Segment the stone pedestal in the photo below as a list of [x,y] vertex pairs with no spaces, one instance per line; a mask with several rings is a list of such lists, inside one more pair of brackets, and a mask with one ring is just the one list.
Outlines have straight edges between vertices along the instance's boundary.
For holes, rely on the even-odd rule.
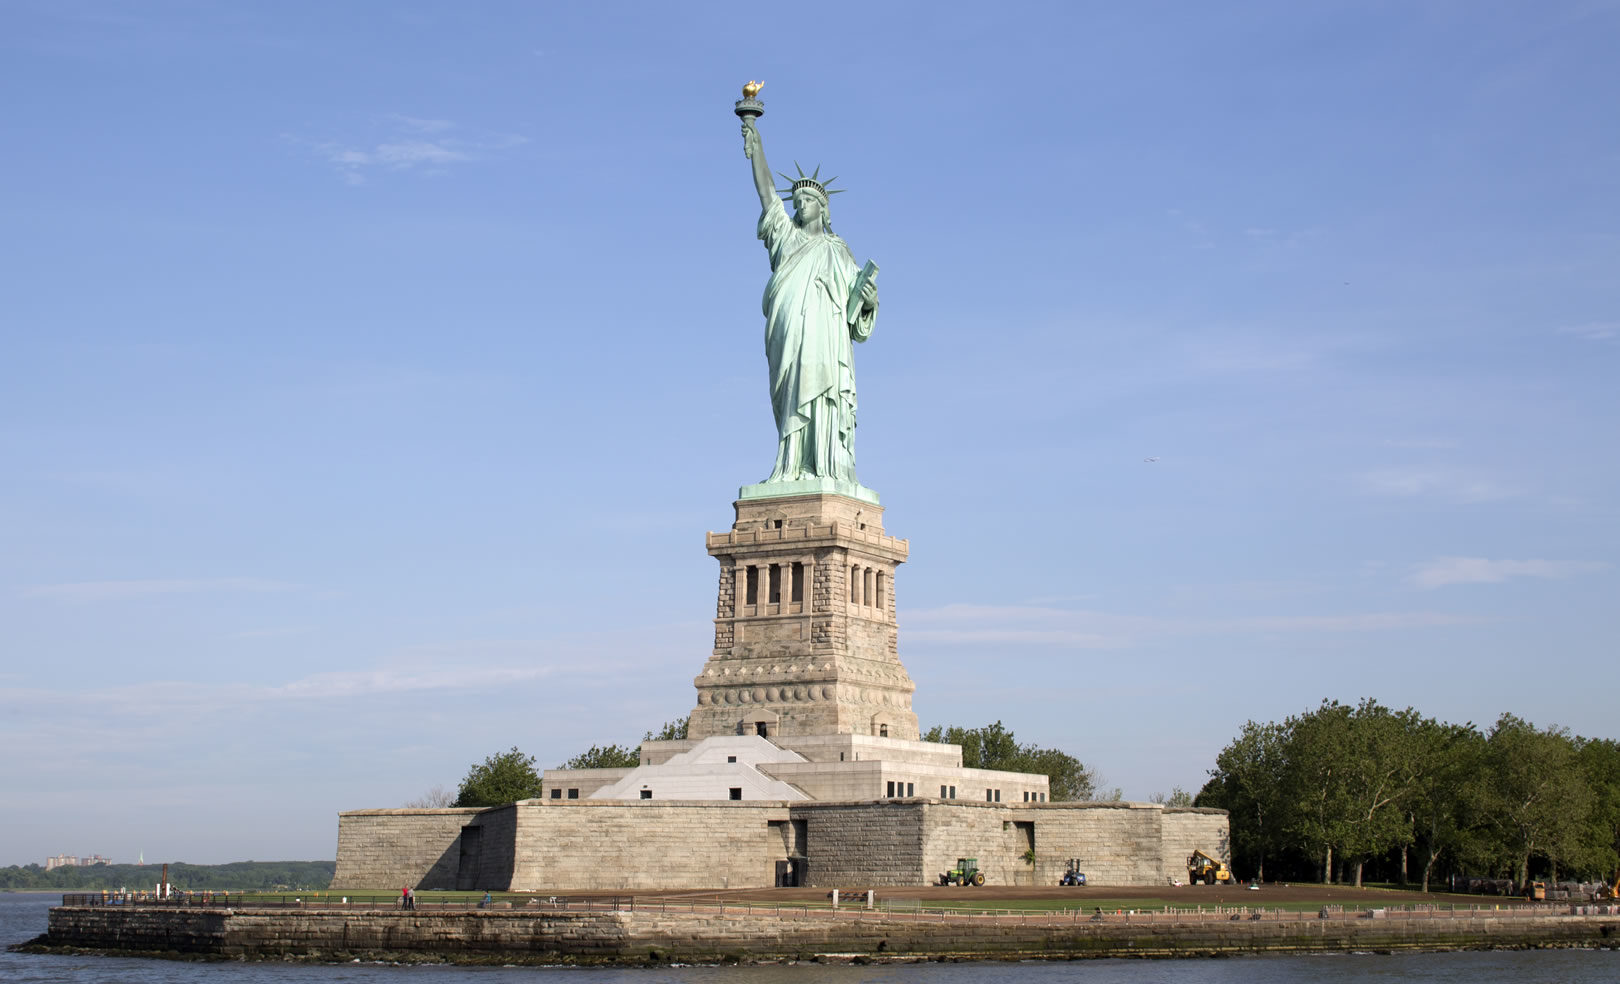
[[842,495],[812,494],[737,500],[735,526],[727,533],[708,533],[707,551],[719,561],[720,573],[713,653],[694,682],[698,692],[689,732],[691,738],[762,733],[768,737],[847,734],[917,740],[920,732],[910,699],[915,688],[898,657],[893,573],[908,556],[908,542],[884,534],[881,506]]

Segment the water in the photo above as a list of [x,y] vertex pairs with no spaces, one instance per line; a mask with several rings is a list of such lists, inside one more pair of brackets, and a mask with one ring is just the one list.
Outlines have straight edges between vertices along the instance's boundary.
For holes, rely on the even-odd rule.
[[[0,950],[0,980],[8,984],[40,984],[60,982],[118,982],[124,984],[513,984],[822,984],[1135,984],[1342,984],[1346,982],[1400,982],[1404,984],[1563,984],[1620,980],[1620,951],[1530,951],[1380,955],[1365,954],[1173,960],[1103,960],[1051,963],[978,963],[852,966],[782,966],[615,968],[400,966],[362,964],[202,963],[129,958],[16,954]],[[33,938],[46,930],[48,908],[59,901],[60,895],[0,894],[0,946]]]

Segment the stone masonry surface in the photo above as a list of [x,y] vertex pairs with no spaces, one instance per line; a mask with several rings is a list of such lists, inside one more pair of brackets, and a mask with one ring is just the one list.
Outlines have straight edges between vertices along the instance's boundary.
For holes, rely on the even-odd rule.
[[[767,887],[774,884],[777,862],[789,859],[779,826],[791,820],[805,823],[806,884],[832,887],[852,883],[896,886],[932,883],[960,857],[976,857],[992,885],[1056,884],[1070,858],[1077,858],[1093,886],[1160,884],[1187,877],[1186,860],[1195,847],[1228,861],[1225,812],[1134,803],[989,803],[918,798],[851,801],[531,801],[485,811],[355,811],[340,816],[340,862],[333,889],[373,889],[409,884],[414,887],[536,891],[542,890]],[[462,850],[462,824],[482,828],[476,855]],[[880,775],[887,762],[852,763]]]
[[796,809],[793,815],[806,821],[809,885],[834,887],[847,884],[886,885],[919,884],[923,845],[922,808],[919,803],[818,804],[812,809]]
[[447,808],[441,809],[362,810],[340,813],[337,864],[332,883],[334,889],[408,886],[417,889],[455,888],[459,863],[460,833],[463,825],[473,821],[483,811],[476,808]]
[[698,698],[689,723],[692,738],[733,734],[763,726],[769,736],[855,733],[916,740],[919,728],[910,701],[915,688],[899,659],[894,604],[894,572],[907,556],[907,543],[882,534],[882,508],[834,494],[736,502],[736,521],[730,533],[708,535],[708,551],[720,564],[713,653],[695,682]]
[[267,959],[299,957],[336,961],[416,956],[472,962],[802,960],[825,954],[862,954],[883,958],[956,956],[1050,958],[1207,955],[1241,953],[1613,944],[1620,929],[1620,916],[1458,914],[1446,919],[1193,916],[1083,917],[1075,913],[1033,913],[1012,919],[783,909],[770,913],[747,907],[659,906],[655,904],[624,911],[465,910],[446,912],[311,907],[287,910],[241,908],[192,910],[134,906],[58,907],[50,915],[47,945]]
[[780,829],[772,829],[771,822],[785,824],[789,818],[786,804],[772,801],[730,802],[647,802],[607,800],[558,805],[518,804],[520,837],[509,887],[513,890],[715,888],[774,885],[775,862],[787,858]]

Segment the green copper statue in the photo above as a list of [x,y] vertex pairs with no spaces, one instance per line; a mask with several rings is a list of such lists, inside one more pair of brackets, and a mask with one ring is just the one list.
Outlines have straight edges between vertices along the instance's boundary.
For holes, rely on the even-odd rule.
[[[831,231],[828,202],[833,190],[815,174],[786,177],[790,184],[779,197],[755,122],[764,109],[757,99],[759,83],[750,83],[736,109],[762,210],[757,231],[768,252],[772,271],[762,299],[771,397],[778,434],[775,466],[766,482],[742,489],[743,498],[832,491],[876,503],[876,494],[857,483],[853,440],[857,408],[852,342],[866,340],[872,332],[878,306],[875,263],[859,268],[845,242]],[[792,201],[795,212],[790,220],[781,198]]]

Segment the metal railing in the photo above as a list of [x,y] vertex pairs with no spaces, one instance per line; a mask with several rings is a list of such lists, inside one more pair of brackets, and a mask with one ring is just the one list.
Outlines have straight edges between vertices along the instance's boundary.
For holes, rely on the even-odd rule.
[[617,912],[702,913],[775,916],[781,918],[891,918],[917,921],[992,920],[1030,925],[1053,924],[1376,919],[1441,920],[1481,917],[1513,919],[1530,917],[1620,915],[1620,904],[1417,904],[1402,906],[1361,906],[1325,905],[1313,910],[1215,905],[1140,908],[1081,906],[1050,909],[1028,909],[969,906],[923,906],[916,897],[877,901],[869,908],[859,896],[838,906],[819,901],[776,902],[727,899],[719,895],[657,896],[543,896],[503,893],[484,898],[466,893],[414,896],[412,906],[404,907],[400,896],[383,894],[347,894],[324,891],[283,893],[173,892],[165,898],[150,892],[122,893],[64,893],[63,906],[133,906],[175,908],[271,908],[373,911],[459,912],[479,909],[530,913],[612,911]]
[[439,897],[414,894],[407,906],[399,894],[345,893],[322,890],[286,893],[173,891],[166,897],[150,892],[67,893],[62,896],[62,906],[132,906],[178,908],[333,908],[355,910],[454,911],[488,909],[542,911],[627,911],[634,908],[634,897],[582,897],[493,894],[487,899],[467,893]]

